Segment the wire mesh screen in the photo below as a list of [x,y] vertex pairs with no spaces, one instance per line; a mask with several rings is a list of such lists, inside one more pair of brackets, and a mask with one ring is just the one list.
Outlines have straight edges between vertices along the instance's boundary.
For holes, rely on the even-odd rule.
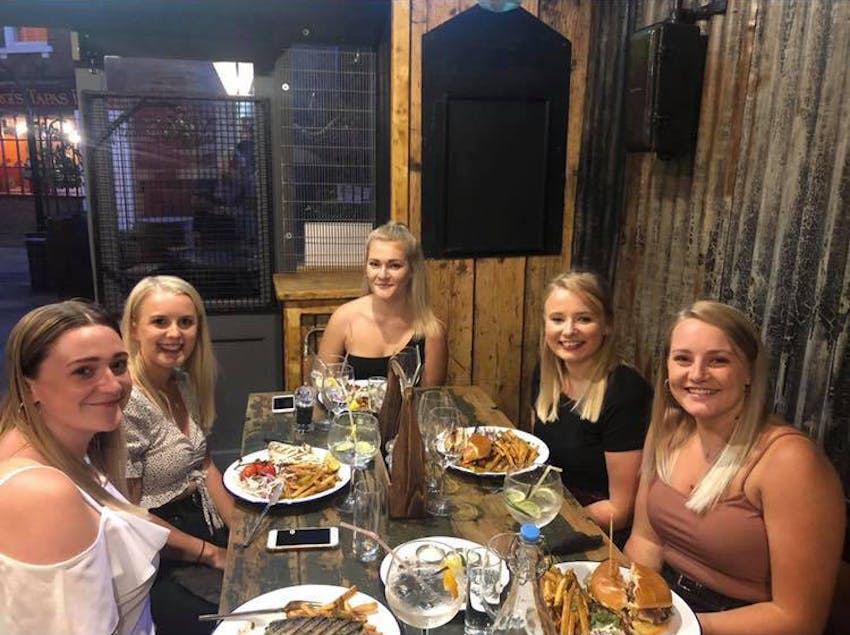
[[97,269],[98,300],[110,309],[120,310],[131,287],[144,276],[165,274],[182,276],[199,290],[209,312],[228,313],[261,310],[272,306],[269,173],[269,102],[250,98],[193,98],[133,96],[93,92],[84,99],[89,174]]
[[348,268],[362,263],[365,238],[374,225],[376,217],[375,189],[376,115],[376,53],[368,49],[348,47],[292,47],[285,52],[276,68],[276,84],[282,88],[280,151],[284,265],[287,270]]

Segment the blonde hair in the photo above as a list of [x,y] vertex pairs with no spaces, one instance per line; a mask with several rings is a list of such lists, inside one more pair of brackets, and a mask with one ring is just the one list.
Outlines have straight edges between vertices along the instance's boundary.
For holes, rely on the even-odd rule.
[[[427,273],[425,266],[424,257],[419,242],[405,224],[391,221],[374,229],[367,238],[364,262],[368,262],[370,245],[376,240],[400,243],[411,270],[411,278],[407,290],[407,298],[414,313],[414,332],[416,336],[424,336],[428,337],[438,335],[442,332],[443,326],[433,313],[430,302]],[[364,277],[364,284],[369,287]]]
[[86,452],[90,465],[74,454],[57,439],[45,423],[33,399],[29,381],[37,378],[42,364],[59,338],[66,333],[79,328],[101,325],[112,329],[121,336],[117,323],[105,310],[97,305],[75,300],[71,300],[38,307],[24,315],[13,328],[7,341],[6,358],[9,391],[0,408],[0,437],[14,428],[44,460],[46,464],[62,471],[78,486],[101,504],[143,515],[144,511],[117,498],[106,490],[100,478],[100,474],[126,495],[126,445],[122,425],[112,431],[95,433]]
[[[125,304],[122,325],[125,344],[128,350],[130,371],[138,389],[164,412],[173,416],[167,398],[152,385],[147,373],[146,362],[140,352],[140,347],[133,334],[137,326],[142,303],[151,292],[162,291],[176,295],[186,295],[192,301],[197,317],[197,335],[195,347],[187,359],[184,367],[195,396],[197,411],[191,413],[197,424],[207,433],[211,430],[216,416],[215,401],[215,390],[217,366],[212,347],[208,323],[203,301],[195,288],[183,279],[175,276],[150,276],[141,280],[130,293]],[[186,403],[187,408],[193,405]]]
[[652,416],[641,475],[648,481],[657,476],[669,484],[676,457],[680,448],[696,429],[696,422],[669,394],[667,361],[669,357],[672,332],[678,324],[687,319],[696,319],[720,329],[748,369],[751,383],[745,388],[744,406],[729,440],[715,461],[691,493],[686,503],[688,508],[698,513],[704,513],[713,507],[724,495],[733,479],[747,461],[768,420],[767,397],[767,359],[758,332],[744,314],[734,308],[716,301],[701,300],[694,303],[679,312],[669,328],[663,357],[659,365],[652,410]]
[[606,283],[599,275],[587,272],[570,272],[561,274],[549,282],[544,293],[544,326],[541,331],[539,344],[540,364],[540,388],[534,407],[538,418],[545,423],[558,420],[558,412],[564,379],[569,373],[569,368],[547,345],[545,335],[545,305],[551,295],[557,290],[565,290],[577,295],[591,308],[595,317],[608,332],[594,358],[590,383],[571,409],[586,421],[597,422],[600,416],[610,372],[620,363],[612,335],[613,327],[613,312],[611,296]]

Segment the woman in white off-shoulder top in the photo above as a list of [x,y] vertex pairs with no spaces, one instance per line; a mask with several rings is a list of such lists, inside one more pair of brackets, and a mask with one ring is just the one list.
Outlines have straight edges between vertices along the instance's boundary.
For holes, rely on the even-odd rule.
[[155,631],[150,612],[149,591],[156,574],[159,551],[166,542],[168,531],[150,521],[145,510],[132,506],[123,495],[125,454],[120,412],[129,395],[131,386],[125,349],[114,321],[98,306],[70,300],[35,309],[22,318],[12,330],[7,345],[8,394],[0,408],[0,633],[152,635]]

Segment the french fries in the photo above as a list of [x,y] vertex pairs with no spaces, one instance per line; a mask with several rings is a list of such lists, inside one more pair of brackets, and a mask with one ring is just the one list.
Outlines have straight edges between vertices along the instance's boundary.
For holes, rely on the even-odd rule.
[[461,466],[477,472],[505,472],[526,467],[532,464],[539,454],[537,448],[522,439],[511,430],[507,430],[491,436],[491,453],[486,457],[467,462],[460,463]]
[[578,635],[590,632],[590,622],[588,598],[586,592],[581,586],[572,570],[568,569],[562,572],[556,567],[552,567],[543,576],[540,582],[544,601],[551,618],[555,624],[558,635]]
[[379,631],[371,624],[366,623],[367,617],[377,611],[377,602],[368,602],[352,607],[349,601],[358,591],[357,586],[351,586],[344,593],[334,600],[325,604],[316,605],[306,602],[302,605],[285,611],[287,619],[302,617],[316,617],[339,618],[363,623],[363,632],[372,635],[380,635]]
[[284,484],[282,496],[289,499],[302,498],[316,494],[331,488],[338,480],[337,474],[339,466],[327,461],[320,466],[314,463],[300,463],[283,466],[278,474],[278,479],[282,480]]

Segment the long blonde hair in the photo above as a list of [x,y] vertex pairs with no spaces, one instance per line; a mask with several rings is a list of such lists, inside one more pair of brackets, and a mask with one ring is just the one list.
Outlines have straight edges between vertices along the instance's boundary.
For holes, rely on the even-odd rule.
[[[428,337],[438,335],[442,332],[443,326],[433,313],[430,302],[427,273],[425,268],[424,257],[419,241],[413,235],[405,224],[391,221],[374,229],[369,235],[366,244],[364,265],[368,260],[370,247],[373,241],[379,240],[389,242],[396,242],[401,244],[411,271],[411,278],[407,290],[407,297],[414,315],[414,335]],[[368,287],[364,277],[364,283]]]
[[76,329],[96,325],[107,326],[120,335],[117,323],[105,310],[97,305],[74,300],[47,305],[34,309],[21,318],[13,328],[7,340],[6,365],[9,384],[9,391],[0,407],[0,437],[15,428],[33,450],[43,457],[46,464],[62,471],[78,486],[103,505],[144,515],[140,509],[114,497],[102,484],[98,472],[103,475],[121,492],[126,494],[125,470],[127,458],[123,427],[119,425],[114,431],[95,433],[87,450],[90,465],[75,455],[58,440],[46,425],[33,399],[28,380],[37,379],[43,362],[56,342],[63,334]]
[[207,433],[211,430],[216,416],[215,393],[217,366],[212,347],[208,323],[203,301],[197,291],[190,283],[176,276],[149,276],[137,283],[127,298],[122,321],[123,338],[129,354],[129,366],[136,387],[165,413],[173,417],[166,397],[152,385],[146,369],[146,362],[140,352],[140,347],[133,335],[138,324],[139,312],[144,299],[153,291],[162,291],[176,295],[186,295],[192,301],[197,317],[197,335],[195,347],[189,356],[184,367],[195,396],[197,411],[191,413],[197,424]]
[[540,364],[540,387],[535,404],[536,416],[544,423],[558,420],[558,413],[564,378],[569,374],[569,368],[547,345],[545,335],[545,304],[555,290],[565,290],[577,295],[592,309],[594,316],[607,331],[599,350],[595,353],[590,385],[576,401],[572,409],[583,419],[593,422],[599,421],[609,374],[619,362],[613,336],[613,310],[611,296],[607,285],[599,275],[587,272],[571,272],[561,274],[550,281],[545,290],[543,302],[544,312],[539,344]]
[[676,457],[680,448],[696,429],[696,422],[670,395],[668,384],[668,363],[672,332],[679,323],[687,319],[696,319],[718,328],[725,334],[736,352],[747,366],[750,374],[750,384],[745,389],[744,406],[726,446],[689,496],[686,506],[697,513],[704,513],[713,507],[724,495],[733,479],[747,461],[769,417],[767,405],[767,360],[759,334],[745,315],[733,307],[715,301],[704,300],[693,303],[679,312],[669,328],[663,357],[659,364],[650,425],[642,469],[642,477],[649,481],[656,476],[669,483]]

